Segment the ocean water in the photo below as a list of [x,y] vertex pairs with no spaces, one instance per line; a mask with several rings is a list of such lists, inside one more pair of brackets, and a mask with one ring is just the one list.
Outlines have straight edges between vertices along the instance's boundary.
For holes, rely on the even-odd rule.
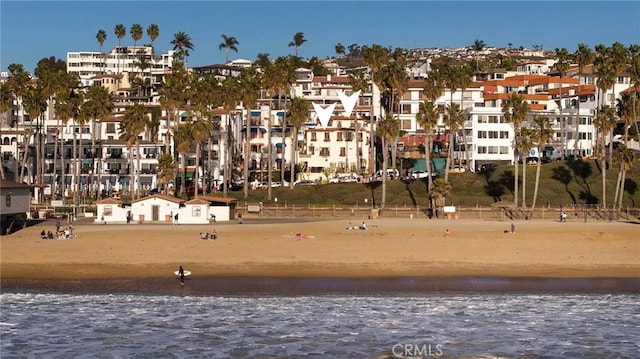
[[9,358],[357,358],[430,357],[453,358],[638,358],[640,354],[640,294],[527,295],[517,294],[365,296],[349,295],[289,296],[82,295],[31,293],[2,293],[0,297],[0,358]]

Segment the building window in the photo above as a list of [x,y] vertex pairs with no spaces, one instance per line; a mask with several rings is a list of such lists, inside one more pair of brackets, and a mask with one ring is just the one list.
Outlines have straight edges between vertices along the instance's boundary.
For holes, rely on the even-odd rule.
[[315,148],[312,144],[310,147],[309,145],[309,154],[311,155],[315,155]]
[[325,142],[329,142],[330,140],[330,134],[329,132],[325,132],[324,135],[324,140]]
[[339,131],[341,132],[337,132],[337,141],[343,141],[343,132]]
[[498,150],[499,150],[498,146],[488,146],[488,153],[491,154],[498,154]]
[[401,129],[405,130],[409,130],[412,129],[412,120],[402,119],[404,120],[400,120]]
[[328,147],[322,147],[320,151],[320,156],[323,157],[328,157],[330,156],[330,152]]
[[488,123],[488,119],[486,115],[478,115],[477,118],[477,123]]
[[106,133],[116,133],[116,128],[115,123],[107,123],[106,126]]
[[509,152],[509,147],[507,146],[500,146],[499,149],[499,154],[508,154]]
[[477,133],[477,137],[480,138],[487,138],[487,132],[485,131],[478,131]]
[[311,141],[317,141],[316,136],[316,132],[311,132]]
[[487,152],[487,147],[485,146],[478,146],[477,149],[478,154],[486,154]]
[[404,114],[411,114],[411,105],[409,104],[402,104],[401,107],[401,113]]
[[500,138],[504,139],[508,139],[509,137],[509,132],[507,131],[500,131]]
[[499,116],[494,115],[490,115],[489,117],[488,115],[488,123],[499,123]]
[[498,131],[488,131],[488,138],[490,138],[494,139],[499,138]]
[[340,157],[345,157],[346,155],[346,149],[345,147],[341,147],[340,150]]

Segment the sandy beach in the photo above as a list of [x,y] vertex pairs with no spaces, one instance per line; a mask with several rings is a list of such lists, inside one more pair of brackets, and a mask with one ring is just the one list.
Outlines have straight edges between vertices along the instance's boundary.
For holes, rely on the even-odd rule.
[[[19,231],[0,240],[1,260],[0,268],[3,288],[41,287],[48,281],[47,289],[60,290],[60,283],[81,283],[88,280],[104,282],[100,285],[114,286],[117,281],[126,281],[130,287],[171,278],[171,286],[175,285],[173,273],[180,265],[193,272],[192,283],[198,278],[290,278],[297,281],[316,278],[352,279],[383,278],[467,278],[617,278],[640,279],[640,224],[624,222],[601,222],[515,221],[515,234],[508,233],[512,222],[491,220],[376,219],[367,222],[368,230],[346,229],[360,224],[362,219],[351,217],[347,219],[282,221],[246,218],[243,224],[233,222],[204,225],[141,224],[103,225],[79,222],[75,224],[76,237],[68,240],[42,240],[39,235],[42,230],[55,230],[52,220]],[[199,233],[215,229],[218,233],[218,240],[201,240]],[[452,234],[448,238],[444,234],[448,227]]]

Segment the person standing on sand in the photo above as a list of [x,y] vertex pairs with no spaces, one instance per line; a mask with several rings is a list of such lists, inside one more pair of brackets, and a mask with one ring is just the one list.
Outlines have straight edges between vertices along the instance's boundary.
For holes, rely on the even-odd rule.
[[511,234],[515,234],[515,224],[513,223],[511,223],[511,227],[510,230]]
[[451,235],[451,231],[447,228],[445,231],[444,236],[446,237],[450,237]]
[[182,266],[180,266],[178,272],[178,273],[180,277],[181,285],[184,285],[184,276],[185,278],[184,270]]
[[174,225],[178,225],[179,215],[177,212],[174,216]]

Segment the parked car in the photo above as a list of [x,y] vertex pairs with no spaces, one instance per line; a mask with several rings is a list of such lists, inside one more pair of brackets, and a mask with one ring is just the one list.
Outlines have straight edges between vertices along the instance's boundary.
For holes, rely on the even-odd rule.
[[484,172],[489,171],[496,168],[498,166],[497,163],[484,163],[486,164],[482,164],[479,168],[479,172]]
[[450,167],[449,173],[461,173],[466,172],[466,168],[458,165],[457,165]]
[[317,185],[317,182],[309,180],[303,180],[305,181],[300,181],[295,183],[294,185],[297,186],[312,186]]

